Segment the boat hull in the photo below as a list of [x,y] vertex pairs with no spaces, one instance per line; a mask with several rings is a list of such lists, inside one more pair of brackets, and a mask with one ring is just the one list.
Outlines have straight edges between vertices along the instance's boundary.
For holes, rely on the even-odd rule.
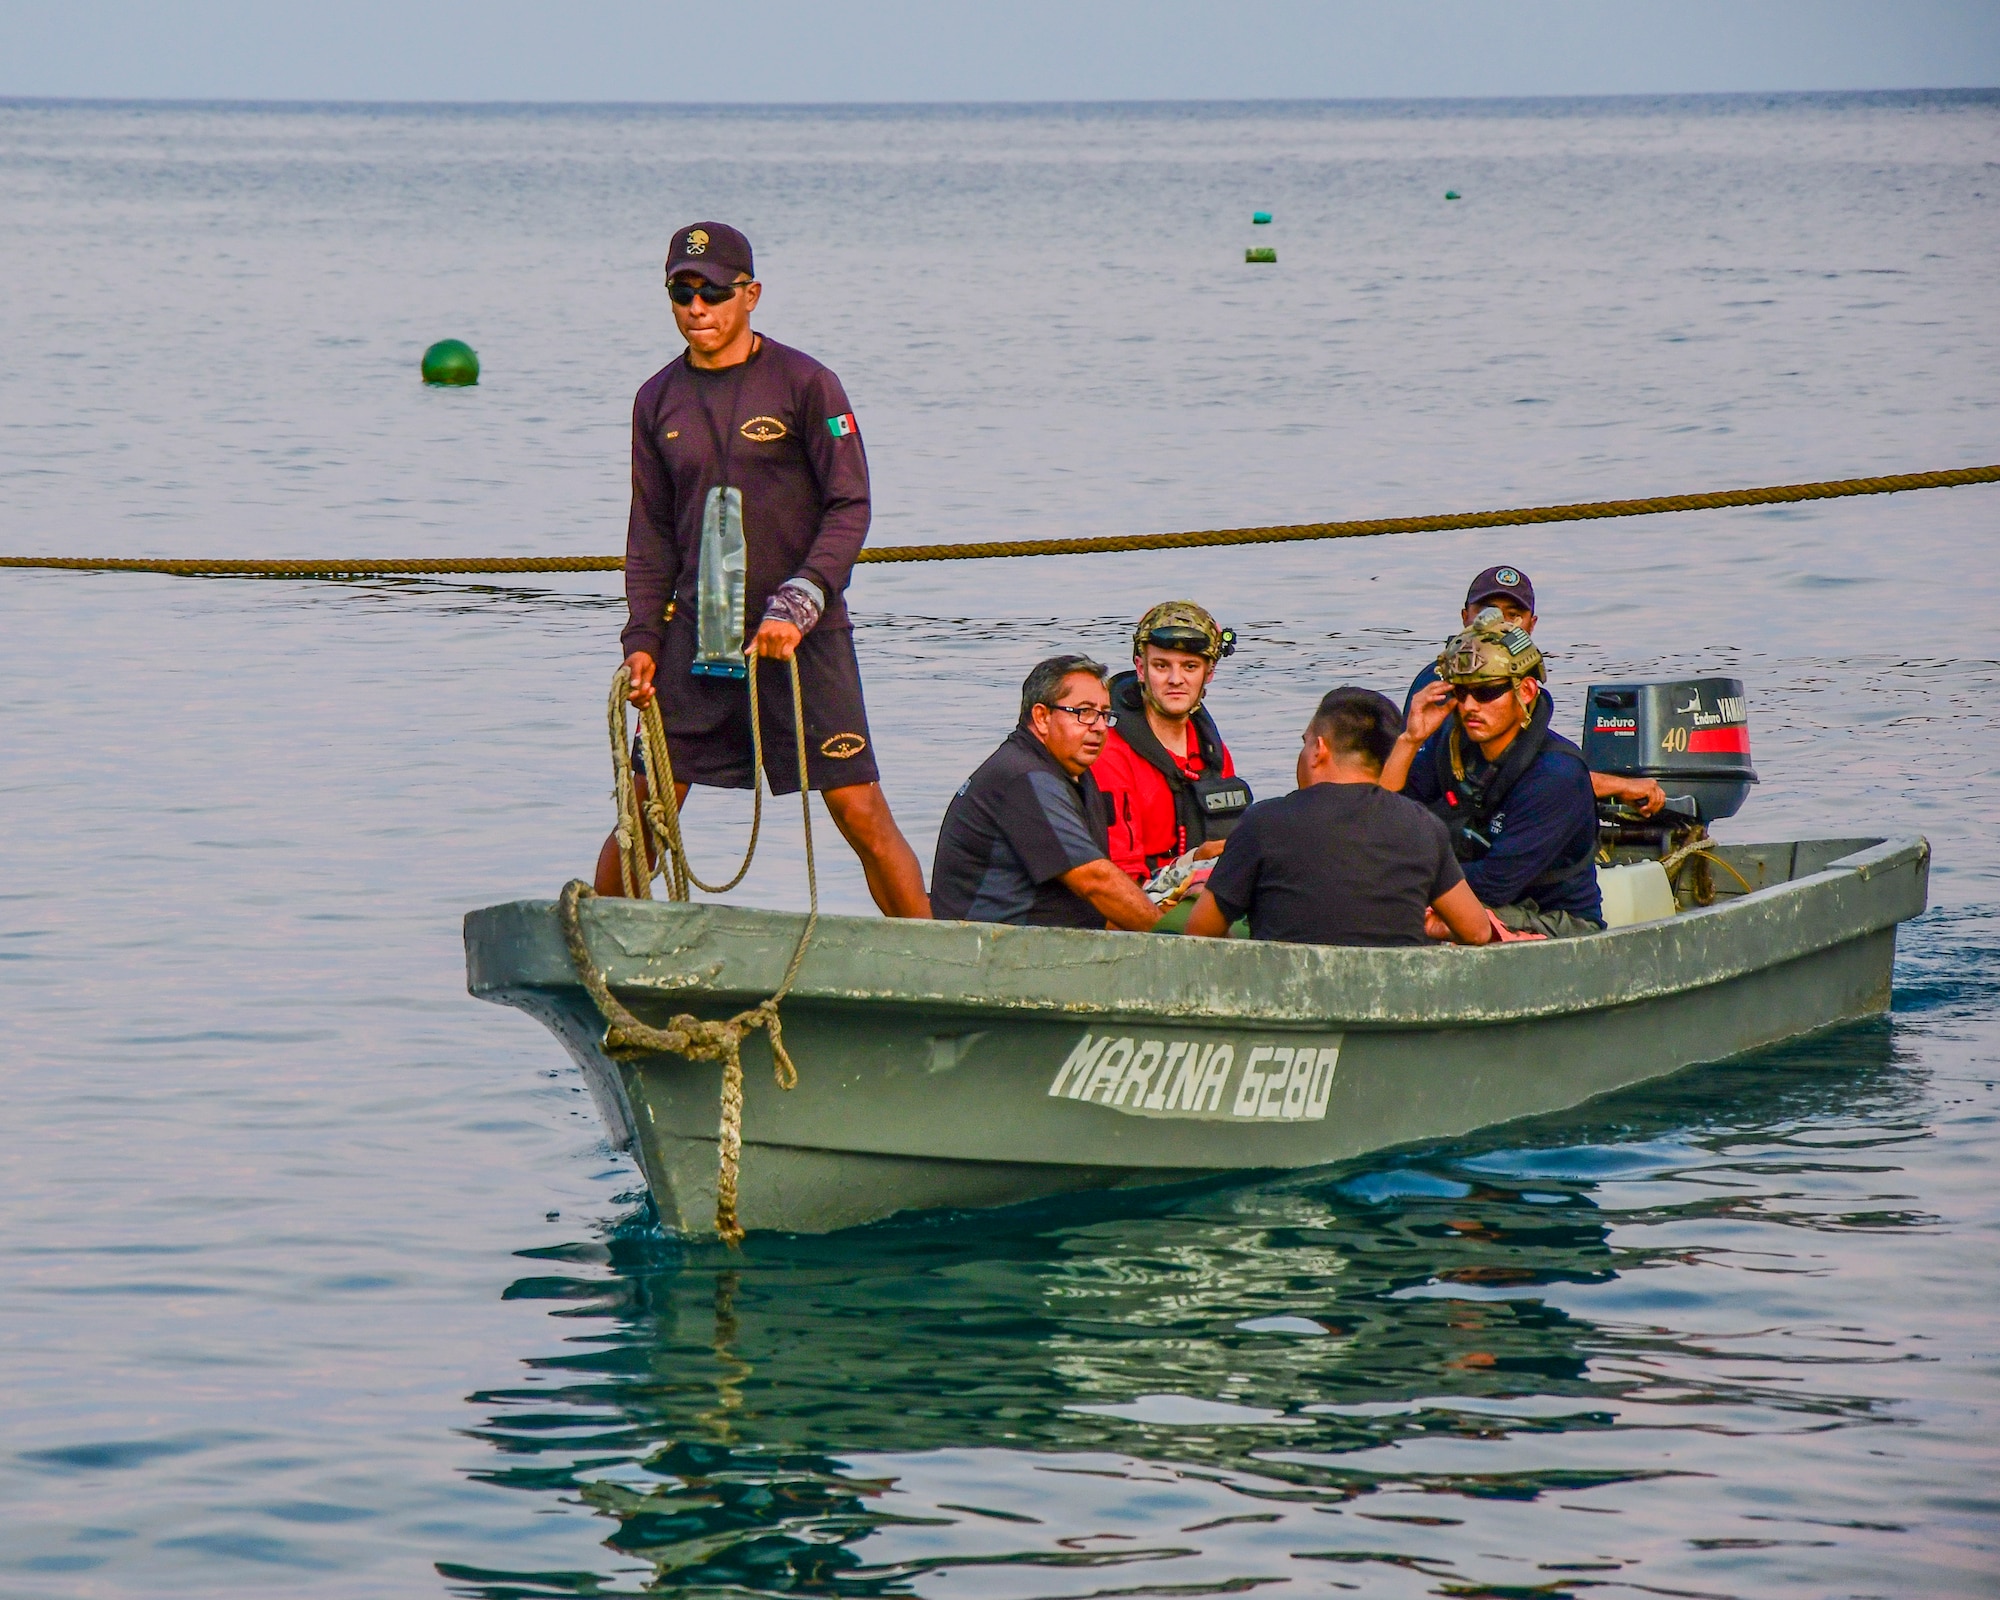
[[[1580,940],[1473,950],[1347,950],[981,926],[825,919],[783,1016],[800,1083],[781,1091],[762,1035],[748,1039],[739,1213],[746,1227],[826,1232],[913,1208],[998,1206],[1063,1192],[1175,1181],[1221,1171],[1308,1167],[1560,1109],[1619,1088],[1887,1008],[1897,925],[1924,908],[1929,848],[1908,839],[1730,847],[1729,858],[1762,888],[1668,920]],[[466,925],[472,992],[525,1008],[553,1029],[582,1067],[615,1143],[635,1154],[667,1222],[693,1235],[713,1231],[718,1068],[664,1053],[614,1061],[599,1048],[604,1025],[571,971],[549,902],[524,902],[472,914]],[[677,1011],[726,1017],[774,987],[800,922],[793,914],[602,900],[583,907],[590,946],[623,1002],[656,1024]]]

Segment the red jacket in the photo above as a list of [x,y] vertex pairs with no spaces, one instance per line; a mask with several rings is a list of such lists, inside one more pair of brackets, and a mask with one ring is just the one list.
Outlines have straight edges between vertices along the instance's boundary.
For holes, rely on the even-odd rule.
[[[1143,883],[1159,865],[1183,853],[1190,845],[1176,813],[1174,794],[1166,777],[1136,753],[1114,726],[1098,759],[1089,770],[1106,803],[1110,860],[1136,881]],[[1233,760],[1223,745],[1220,772],[1205,772],[1198,751],[1168,753],[1185,774],[1193,778],[1234,776]]]

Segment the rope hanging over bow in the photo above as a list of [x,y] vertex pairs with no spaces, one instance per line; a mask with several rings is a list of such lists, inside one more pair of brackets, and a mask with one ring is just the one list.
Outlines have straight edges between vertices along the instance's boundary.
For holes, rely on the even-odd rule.
[[[578,879],[566,884],[558,901],[558,919],[574,969],[606,1024],[601,1047],[617,1060],[658,1052],[722,1064],[715,1229],[726,1244],[737,1248],[744,1235],[737,1212],[742,1140],[743,1092],[742,1043],[759,1029],[769,1037],[776,1083],[785,1091],[797,1085],[797,1070],[784,1044],[779,1006],[794,984],[816,926],[819,913],[807,770],[802,688],[796,656],[790,662],[792,701],[811,910],[778,988],[768,999],[722,1022],[677,1013],[663,1029],[646,1024],[618,1000],[590,952],[581,923],[580,904],[595,891]],[[761,791],[766,780],[756,682],[758,657],[749,657],[748,684],[757,783],[751,842],[741,867],[727,883],[712,889],[687,868],[672,771],[656,697],[641,710],[641,730],[651,782],[642,815],[625,737],[624,705],[630,678],[622,666],[613,680],[610,705],[614,772],[619,810],[618,839],[622,885],[628,898],[650,898],[650,880],[657,870],[666,880],[670,899],[686,901],[689,883],[709,893],[721,893],[742,881],[754,857],[761,820]],[[658,845],[656,865],[648,860],[647,822]]]

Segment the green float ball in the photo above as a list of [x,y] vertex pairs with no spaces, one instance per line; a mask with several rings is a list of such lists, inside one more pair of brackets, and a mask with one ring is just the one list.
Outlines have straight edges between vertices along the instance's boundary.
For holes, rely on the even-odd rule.
[[1455,201],[1461,198],[1459,192],[1454,190],[1446,190],[1444,197],[1447,201]]
[[1253,225],[1269,225],[1272,221],[1271,213],[1264,211],[1253,212],[1252,221]]
[[447,339],[435,343],[425,351],[422,362],[423,380],[426,384],[460,386],[477,384],[479,377],[479,362],[476,352],[461,340]]

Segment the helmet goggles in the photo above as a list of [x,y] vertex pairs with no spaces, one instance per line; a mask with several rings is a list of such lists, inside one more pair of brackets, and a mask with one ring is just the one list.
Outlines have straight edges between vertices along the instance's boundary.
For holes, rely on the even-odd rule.
[[1139,621],[1132,639],[1135,657],[1148,646],[1200,656],[1212,662],[1233,653],[1235,646],[1235,631],[1220,627],[1206,610],[1190,601],[1169,601],[1155,606]]

